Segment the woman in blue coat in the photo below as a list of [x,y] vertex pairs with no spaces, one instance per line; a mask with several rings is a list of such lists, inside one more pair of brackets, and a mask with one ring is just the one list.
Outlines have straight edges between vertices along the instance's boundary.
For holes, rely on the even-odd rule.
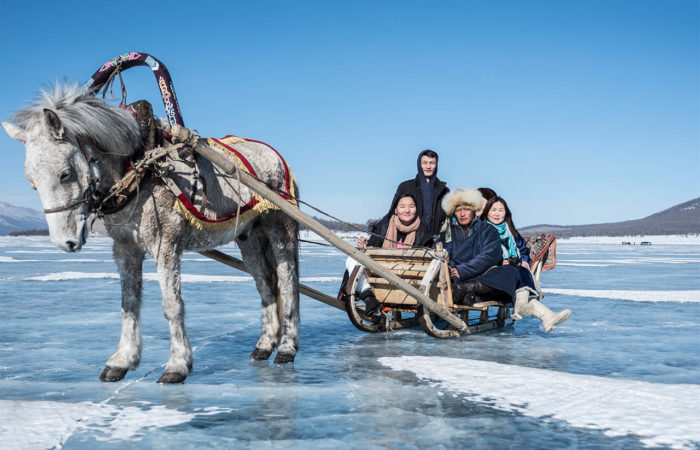
[[496,196],[487,201],[480,218],[498,231],[502,257],[502,268],[511,267],[510,271],[517,272],[517,286],[515,292],[515,302],[512,316],[514,320],[519,320],[524,317],[532,315],[542,320],[546,332],[553,330],[558,324],[566,321],[572,312],[568,309],[555,314],[538,300],[538,296],[530,270],[530,259],[529,250],[525,240],[515,228],[512,218],[512,214],[505,200],[501,196]]

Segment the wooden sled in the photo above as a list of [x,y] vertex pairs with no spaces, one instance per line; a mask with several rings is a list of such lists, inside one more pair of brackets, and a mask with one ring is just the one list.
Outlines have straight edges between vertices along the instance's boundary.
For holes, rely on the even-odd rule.
[[[440,247],[436,250],[424,249],[392,249],[372,248],[366,249],[366,254],[378,263],[425,294],[433,301],[443,306],[467,325],[466,330],[460,332],[445,322],[436,320],[437,316],[429,312],[411,296],[396,287],[374,272],[361,266],[356,266],[348,280],[345,294],[346,310],[351,321],[359,330],[370,332],[392,330],[419,325],[429,335],[440,338],[452,338],[464,334],[470,334],[502,327],[511,323],[509,308],[499,301],[493,300],[480,301],[470,306],[453,304],[448,264],[446,260],[447,252]],[[368,316],[365,312],[365,303],[356,296],[357,285],[363,270],[380,305],[380,314]]]
[[[420,325],[427,334],[439,338],[450,338],[465,334],[471,334],[503,327],[512,323],[509,306],[495,298],[489,298],[488,293],[472,305],[458,305],[453,302],[449,268],[446,258],[447,254],[439,243],[437,250],[425,249],[392,249],[370,248],[365,251],[371,259],[421,291],[433,301],[445,307],[467,325],[467,329],[461,333],[445,322],[436,320],[436,315],[430,313],[414,298],[371,270],[358,265],[349,276],[344,295],[347,313],[350,320],[358,329],[367,332],[377,332],[398,329]],[[541,297],[543,296],[539,289],[541,272],[553,268],[556,263],[556,237],[547,235],[530,238],[533,244],[531,248],[532,262],[530,269]],[[368,315],[365,311],[365,303],[356,295],[356,288],[363,272],[366,276],[374,294],[380,304],[380,314]]]

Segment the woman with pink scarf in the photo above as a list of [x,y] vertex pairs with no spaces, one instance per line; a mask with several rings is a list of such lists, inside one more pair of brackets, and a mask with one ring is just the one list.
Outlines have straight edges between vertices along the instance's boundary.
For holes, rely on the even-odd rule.
[[[393,248],[432,247],[432,233],[423,223],[417,213],[416,201],[412,194],[406,194],[396,198],[390,212],[370,228],[371,235],[369,239],[360,236],[357,243],[358,248],[370,247]],[[370,286],[363,274],[358,281],[357,288],[360,299],[364,300],[367,314],[372,314],[378,310],[378,302],[374,296]],[[354,259],[349,257],[346,262],[346,275],[341,286],[342,291],[347,280],[347,275],[358,264]]]

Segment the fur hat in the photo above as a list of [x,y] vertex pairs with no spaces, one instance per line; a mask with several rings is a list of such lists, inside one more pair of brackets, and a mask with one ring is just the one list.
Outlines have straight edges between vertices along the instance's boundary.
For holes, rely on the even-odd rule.
[[442,199],[442,207],[448,217],[452,216],[456,208],[460,206],[464,206],[475,211],[479,210],[483,203],[483,196],[478,190],[469,188],[462,188],[451,191]]

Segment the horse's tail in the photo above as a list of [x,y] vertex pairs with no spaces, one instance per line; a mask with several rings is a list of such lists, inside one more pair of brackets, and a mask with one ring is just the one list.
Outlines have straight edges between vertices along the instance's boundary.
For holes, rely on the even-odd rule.
[[[300,274],[299,264],[300,256],[299,258],[300,252],[300,240],[299,242],[300,236],[300,227],[297,221],[296,234],[295,257],[296,274],[297,280],[299,280]],[[295,199],[297,199],[297,207],[299,206],[298,200],[300,200],[300,196],[299,187],[297,182],[295,178],[292,181],[292,193]]]

